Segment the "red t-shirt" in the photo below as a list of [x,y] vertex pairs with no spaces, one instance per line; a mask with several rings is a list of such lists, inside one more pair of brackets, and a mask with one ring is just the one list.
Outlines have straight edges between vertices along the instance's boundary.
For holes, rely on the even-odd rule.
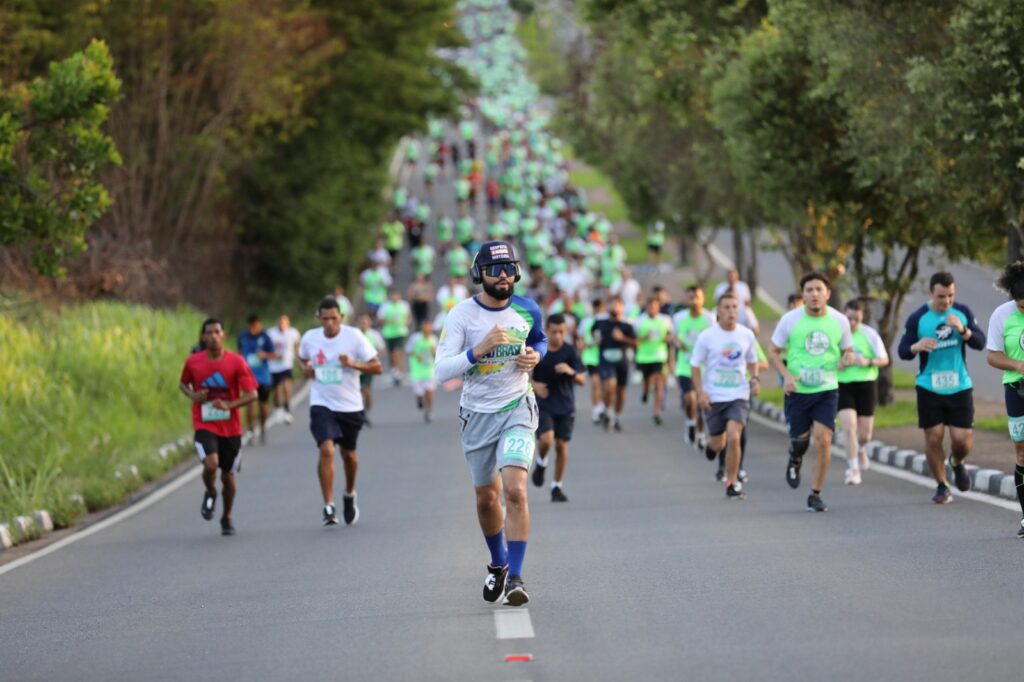
[[227,401],[235,400],[244,392],[256,391],[258,385],[248,365],[241,355],[225,350],[223,356],[217,360],[211,360],[204,351],[194,353],[186,360],[181,376],[181,383],[192,386],[194,390],[207,389],[207,403],[193,403],[191,410],[194,430],[206,430],[219,436],[230,437],[243,435],[239,409],[233,409],[227,414],[212,407],[212,401],[219,399]]

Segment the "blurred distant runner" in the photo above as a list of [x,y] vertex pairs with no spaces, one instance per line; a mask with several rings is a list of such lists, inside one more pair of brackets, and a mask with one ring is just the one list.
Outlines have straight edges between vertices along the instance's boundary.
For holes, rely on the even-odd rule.
[[300,332],[291,325],[289,315],[283,314],[279,317],[276,326],[266,332],[273,344],[275,357],[269,360],[269,369],[271,373],[275,408],[282,411],[284,421],[288,424],[292,424],[291,404],[293,384],[293,368],[296,352],[301,336]]
[[248,328],[239,335],[238,340],[239,353],[244,357],[258,383],[258,403],[248,403],[246,410],[248,429],[251,438],[255,441],[257,416],[259,425],[259,439],[261,444],[266,444],[266,421],[269,415],[269,399],[273,383],[268,361],[277,358],[273,342],[268,334],[262,330],[261,322],[258,315],[252,314],[247,318]]

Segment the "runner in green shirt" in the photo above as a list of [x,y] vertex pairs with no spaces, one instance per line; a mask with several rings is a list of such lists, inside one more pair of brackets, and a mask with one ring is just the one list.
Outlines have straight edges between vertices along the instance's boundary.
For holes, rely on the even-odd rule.
[[450,276],[459,277],[465,277],[469,271],[470,265],[470,258],[467,250],[461,246],[453,244],[449,250],[447,256],[448,271]]
[[873,328],[863,324],[864,305],[859,299],[850,299],[843,310],[850,324],[854,355],[854,365],[842,364],[837,378],[839,383],[838,416],[845,438],[848,463],[844,482],[848,485],[859,485],[862,479],[861,472],[868,470],[870,461],[866,452],[865,445],[872,437],[875,408],[877,404],[877,381],[880,368],[889,364],[889,357],[881,337]]
[[[849,322],[843,314],[827,305],[831,292],[830,280],[823,273],[811,272],[800,278],[804,307],[788,312],[781,318],[772,336],[770,357],[772,364],[784,379],[785,405],[791,443],[786,473],[786,481],[794,489],[799,488],[802,459],[813,437],[816,456],[810,495],[807,501],[807,511],[824,512],[827,508],[820,495],[828,471],[838,403],[838,384],[837,375],[841,358],[844,365],[854,365],[854,357]],[[782,349],[786,350],[786,364],[782,359]]]
[[433,331],[433,322],[428,319],[421,322],[421,330],[411,336],[406,344],[405,348],[409,361],[409,374],[418,409],[424,410],[424,419],[427,423],[431,422],[436,383],[434,371],[434,361],[438,340]]
[[657,221],[648,226],[647,236],[648,260],[650,264],[659,264],[661,259],[661,253],[665,240],[665,224],[661,221]]
[[394,265],[401,251],[403,245],[405,229],[401,221],[397,220],[393,220],[385,223],[382,227],[385,247],[391,256],[392,270],[394,269]]
[[388,301],[378,309],[377,318],[381,323],[381,334],[385,341],[386,348],[388,352],[392,378],[395,386],[400,384],[405,371],[405,361],[404,346],[409,333],[412,320],[411,308],[407,302],[402,299],[399,290],[392,290],[388,295]]
[[[1004,398],[1008,419],[1009,434],[1015,448],[1016,460],[1014,471],[1014,480],[1018,499],[1024,516],[1024,261],[1017,261],[1006,266],[996,283],[997,287],[1006,292],[1012,299],[997,308],[990,318],[987,338],[988,364],[1003,371]],[[1018,527],[1017,537],[1024,540],[1024,518]]]
[[675,373],[680,391],[683,411],[686,417],[688,442],[702,452],[706,448],[707,440],[702,413],[699,408],[695,386],[692,381],[692,372],[690,362],[690,356],[697,338],[701,332],[712,325],[712,317],[704,308],[705,297],[703,289],[695,284],[685,288],[684,295],[687,307],[673,316],[674,334],[674,344],[677,349],[675,360]]
[[468,250],[475,237],[475,224],[473,218],[467,215],[462,215],[456,222],[456,239],[461,244],[464,249]]
[[636,364],[643,376],[644,386],[642,400],[645,404],[653,391],[653,411],[652,422],[656,427],[662,424],[661,414],[662,398],[665,388],[665,380],[664,369],[669,359],[668,346],[672,333],[672,321],[668,316],[660,313],[660,300],[653,295],[647,300],[646,315],[641,317],[636,327],[638,342],[635,357]]
[[381,305],[385,302],[387,295],[387,288],[392,284],[392,279],[387,269],[382,266],[367,268],[360,274],[360,282],[363,288],[363,298],[371,315],[376,315]]
[[593,335],[594,324],[599,319],[604,319],[607,315],[603,298],[595,298],[592,302],[591,315],[582,319],[576,338],[581,359],[591,380],[592,423],[596,424],[600,422],[600,416],[604,411],[602,383],[600,379],[598,367],[600,359],[598,345]]
[[454,237],[455,224],[453,220],[441,213],[437,222],[436,229],[436,241],[442,255],[446,254],[447,247]]

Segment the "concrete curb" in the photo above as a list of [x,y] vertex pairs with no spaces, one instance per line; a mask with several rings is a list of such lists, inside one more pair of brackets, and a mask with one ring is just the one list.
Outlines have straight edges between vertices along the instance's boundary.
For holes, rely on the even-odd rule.
[[[8,522],[0,522],[0,553],[24,542],[40,538],[55,529],[51,514],[46,510],[38,510],[29,515],[19,516]],[[183,436],[175,441],[162,445],[154,452],[154,456],[166,460],[171,453],[192,448],[192,436]],[[306,398],[312,385],[307,381],[293,394],[293,403],[299,403]],[[274,412],[267,421],[267,429],[272,428],[284,422],[282,413]],[[138,469],[134,465],[129,468],[128,474],[134,478],[138,478]],[[79,494],[71,495],[71,500],[84,505],[84,501]],[[145,498],[133,499],[129,495],[129,501],[124,506],[129,507]],[[174,478],[155,487],[149,494],[159,489]],[[118,478],[125,475],[118,469],[113,475]]]
[[[868,456],[871,460],[916,474],[929,477],[931,472],[924,454],[914,450],[898,448],[879,441],[869,441],[865,447]],[[966,464],[967,469],[972,481],[971,491],[1012,501],[1017,501],[1016,490],[1013,475],[993,469],[981,469],[977,466]],[[750,406],[754,412],[765,418],[785,426],[785,419],[782,411],[778,406],[752,397]],[[947,464],[947,472],[952,480],[952,473]]]

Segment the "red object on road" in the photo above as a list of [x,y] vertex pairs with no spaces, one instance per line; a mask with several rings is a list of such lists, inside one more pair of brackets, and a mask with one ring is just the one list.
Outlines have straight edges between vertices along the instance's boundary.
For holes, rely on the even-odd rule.
[[506,656],[505,662],[531,662],[533,658],[532,654],[514,654]]

